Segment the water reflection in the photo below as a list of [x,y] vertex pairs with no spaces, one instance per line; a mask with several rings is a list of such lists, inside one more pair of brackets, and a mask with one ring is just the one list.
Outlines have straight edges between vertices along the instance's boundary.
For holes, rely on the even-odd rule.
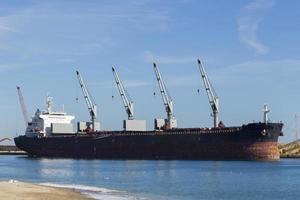
[[300,185],[300,172],[299,168],[300,164],[300,160],[283,160],[276,162],[234,162],[212,161],[181,161],[121,160],[87,160],[65,159],[52,159],[32,158],[21,156],[0,156],[0,179],[14,179],[39,183],[51,183],[74,184],[101,187],[111,189],[115,189],[132,193],[143,194],[143,196],[150,196],[154,199],[261,199],[261,197],[266,197],[274,199],[286,199],[285,194],[289,194],[290,199],[297,199],[298,191],[297,189]]

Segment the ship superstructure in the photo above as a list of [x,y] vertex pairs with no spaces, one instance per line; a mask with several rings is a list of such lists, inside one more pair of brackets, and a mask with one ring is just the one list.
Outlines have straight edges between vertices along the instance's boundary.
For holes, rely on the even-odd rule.
[[68,115],[64,112],[60,112],[52,111],[52,106],[53,104],[52,97],[48,96],[46,101],[47,107],[47,109],[43,111],[39,109],[37,109],[33,117],[31,122],[28,122],[28,125],[26,129],[25,135],[29,137],[44,137],[62,133],[66,134],[70,134],[75,133],[73,127],[72,120],[76,119],[73,115]]

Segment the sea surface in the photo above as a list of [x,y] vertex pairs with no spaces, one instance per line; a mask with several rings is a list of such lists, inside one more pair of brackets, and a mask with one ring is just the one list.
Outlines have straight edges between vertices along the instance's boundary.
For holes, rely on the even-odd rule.
[[218,161],[154,161],[146,160],[142,161],[110,160],[89,160],[59,159],[29,158],[26,156],[0,156],[0,180],[13,180],[22,181],[58,187],[63,187],[72,188],[95,199],[122,200],[132,199],[151,200],[155,199],[162,200],[196,200],[203,199],[207,200],[216,199],[234,199],[238,200],[257,199],[289,199],[291,200],[300,199],[300,159],[283,159],[279,161],[266,162]]

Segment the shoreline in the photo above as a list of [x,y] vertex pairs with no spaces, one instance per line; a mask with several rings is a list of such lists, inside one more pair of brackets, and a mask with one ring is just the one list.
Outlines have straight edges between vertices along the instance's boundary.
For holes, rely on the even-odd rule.
[[82,194],[74,189],[64,188],[60,188],[30,183],[11,180],[9,181],[0,181],[0,199],[13,200],[17,199],[28,200],[36,200],[40,199],[47,200],[66,200],[70,199],[83,200],[89,200],[93,199],[88,197]]
[[[300,159],[300,154],[283,154],[285,155],[280,155],[280,159],[278,160],[283,159]],[[27,153],[23,151],[15,152],[6,152],[0,151],[0,156],[5,155],[28,155]],[[94,159],[97,160],[103,160],[101,159]],[[68,158],[71,159],[75,159],[73,158]],[[91,159],[86,159],[89,160]],[[200,161],[202,160],[197,160]],[[45,158],[47,158],[46,156]]]
[[27,153],[23,151],[0,151],[0,155],[27,155]]
[[281,155],[280,158],[283,159],[300,159],[300,154],[287,154],[285,155]]

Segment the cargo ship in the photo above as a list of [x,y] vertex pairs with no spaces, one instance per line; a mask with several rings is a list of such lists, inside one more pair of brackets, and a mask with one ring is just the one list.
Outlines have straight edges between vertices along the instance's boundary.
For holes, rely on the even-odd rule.
[[268,114],[269,110],[265,104],[263,111],[263,122],[250,123],[239,126],[226,127],[223,122],[218,120],[219,104],[219,100],[208,79],[202,63],[198,60],[199,68],[212,110],[213,122],[213,128],[178,128],[176,119],[173,113],[173,101],[167,91],[159,70],[155,63],[153,65],[165,108],[167,115],[167,119],[155,119],[155,126],[153,131],[146,130],[146,122],[143,120],[135,120],[133,113],[133,103],[130,99],[127,92],[114,67],[112,69],[116,81],[117,87],[121,96],[128,119],[123,122],[124,129],[119,131],[109,131],[101,130],[99,122],[96,122],[96,105],[93,101],[79,72],[76,72],[91,118],[91,122],[77,122],[77,131],[73,131],[73,126],[72,121],[75,117],[64,112],[52,112],[52,99],[47,97],[47,107],[46,111],[37,110],[31,122],[28,123],[25,135],[14,138],[15,143],[18,148],[27,152],[29,156],[40,157],[76,158],[93,159],[152,159],[175,160],[279,160],[278,142],[278,138],[283,135],[282,131],[283,125],[281,122],[275,123],[268,121]]

